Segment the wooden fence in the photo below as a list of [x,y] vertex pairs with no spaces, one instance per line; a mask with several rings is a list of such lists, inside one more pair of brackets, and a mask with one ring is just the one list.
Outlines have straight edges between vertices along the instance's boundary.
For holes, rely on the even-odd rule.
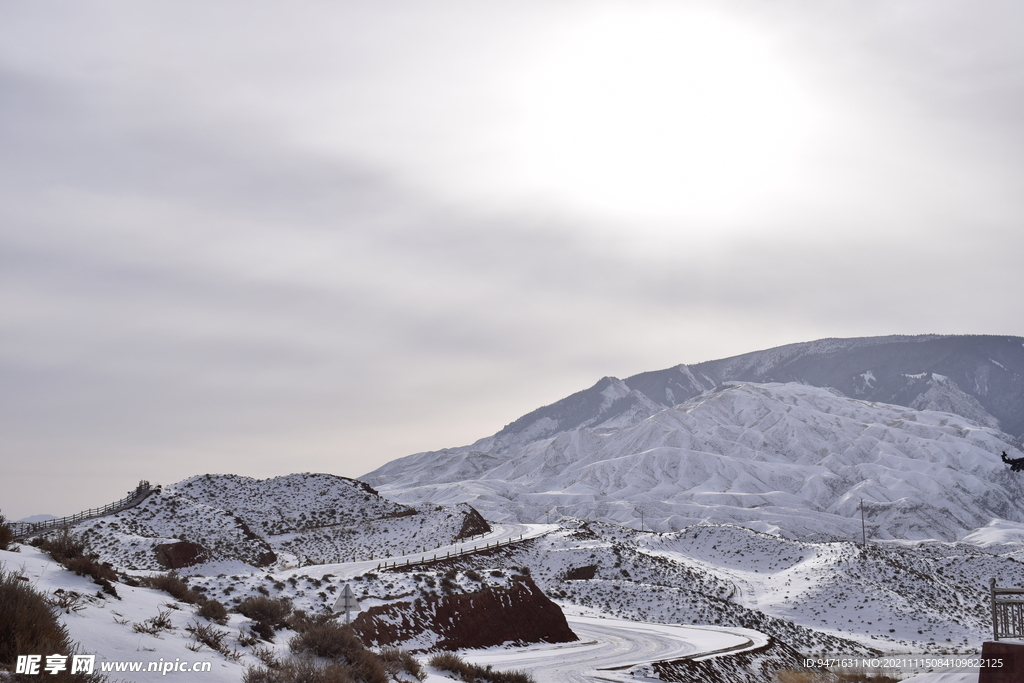
[[990,596],[992,613],[993,639],[997,642],[1001,638],[1024,638],[1024,588],[996,587],[996,578],[991,578],[990,583]]
[[139,483],[138,487],[125,498],[102,507],[90,509],[73,515],[34,523],[14,522],[9,523],[14,533],[14,540],[21,540],[54,529],[66,528],[84,520],[106,516],[134,507],[140,503],[155,490],[148,481],[144,480]]
[[435,552],[431,556],[424,552],[418,561],[409,555],[407,559],[397,559],[393,561],[385,561],[377,565],[377,570],[390,570],[395,571],[426,563],[441,561],[508,546],[523,540],[522,533],[519,538],[509,538],[502,541],[486,542],[482,545],[476,545],[456,551],[446,551],[443,555]]

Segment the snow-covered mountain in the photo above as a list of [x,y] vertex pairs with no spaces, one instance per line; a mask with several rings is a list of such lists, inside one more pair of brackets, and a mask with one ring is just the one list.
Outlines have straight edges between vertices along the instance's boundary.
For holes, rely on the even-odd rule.
[[[574,413],[552,406],[528,428],[510,428],[470,446],[410,456],[388,464],[364,477],[386,497],[405,503],[470,503],[491,520],[544,521],[549,513],[630,525],[671,532],[696,523],[731,523],[797,538],[860,538],[862,499],[869,537],[955,540],[997,518],[1024,523],[1024,480],[1000,462],[1000,452],[1022,458],[1020,443],[988,422],[928,408],[953,395],[948,379],[932,374],[919,396],[923,410],[843,396],[842,392],[795,383],[724,383],[672,407],[661,406],[620,380],[607,379],[574,405],[587,407]],[[566,431],[559,426],[583,421]]]
[[499,453],[543,437],[608,421],[612,418],[679,404],[728,381],[798,383],[836,389],[849,397],[916,408],[957,413],[980,425],[996,427],[1019,438],[1024,434],[1024,338],[1003,336],[946,336],[931,335],[832,339],[793,344],[722,359],[638,374],[621,381],[607,376],[590,388],[533,411],[512,422],[488,440],[481,441],[480,451]]

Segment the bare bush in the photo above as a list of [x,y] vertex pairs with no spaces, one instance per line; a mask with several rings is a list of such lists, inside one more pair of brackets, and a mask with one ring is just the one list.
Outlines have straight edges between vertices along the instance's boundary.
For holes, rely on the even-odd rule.
[[195,642],[203,644],[233,661],[240,659],[241,654],[228,648],[226,641],[229,632],[214,627],[209,624],[201,624],[198,622],[192,622],[184,629],[192,634]]
[[140,623],[139,622],[133,623],[133,629],[135,632],[156,635],[165,630],[173,630],[173,624],[170,618],[171,610],[159,610],[157,615],[146,620]]
[[14,542],[14,532],[12,527],[8,524],[4,515],[0,513],[0,550],[8,550]]
[[205,600],[204,596],[190,589],[187,583],[183,580],[175,572],[140,578],[141,585],[155,589],[162,590],[181,602],[189,604],[197,604],[201,603]]
[[309,653],[318,656],[330,659],[336,659],[346,657],[349,653],[364,648],[351,627],[341,625],[334,621],[320,623],[309,623],[302,632],[293,637],[289,643],[290,650],[297,654]]
[[243,683],[362,683],[359,678],[354,677],[346,666],[332,662],[324,663],[308,658],[295,658],[280,663],[275,667],[248,667],[243,675]]
[[65,591],[62,589],[58,589],[46,600],[53,606],[68,613],[82,611],[86,607],[83,596],[73,591]]
[[[52,654],[73,655],[77,648],[70,640],[66,629],[58,620],[55,610],[47,601],[46,597],[37,591],[15,574],[0,569],[0,669],[14,669],[18,655],[35,654],[45,655]],[[44,676],[49,681],[56,683],[104,683],[106,678],[98,674],[71,673],[66,670]]]
[[253,647],[252,650],[253,655],[263,663],[268,668],[274,669],[279,667],[281,663],[278,659],[275,651],[269,648],[261,647]]
[[228,619],[228,613],[226,608],[222,603],[215,599],[210,599],[203,603],[197,611],[197,615],[213,622],[223,625],[227,623]]
[[260,637],[252,631],[245,631],[240,626],[238,635],[236,638],[236,642],[243,647],[249,647],[255,645],[261,641]]
[[283,626],[285,621],[292,611],[291,601],[286,598],[276,599],[260,595],[248,597],[241,601],[237,607],[236,611],[255,621],[265,622],[277,626]]
[[334,621],[325,621],[321,623],[311,623],[307,625],[306,630],[293,637],[288,643],[292,652],[299,655],[310,654],[344,664],[354,677],[367,683],[388,683],[388,678],[384,664],[378,656],[363,646],[351,626],[341,625]]
[[534,683],[534,679],[527,673],[520,671],[496,671],[489,666],[483,667],[467,662],[453,652],[442,652],[432,655],[428,661],[429,665],[439,670],[451,672],[460,678],[466,683],[477,683],[477,681],[486,681],[490,683]]
[[404,672],[412,676],[417,680],[422,681],[426,679],[426,673],[423,669],[418,660],[407,651],[392,647],[385,647],[380,650],[379,656],[383,663],[386,671],[391,677],[397,679],[398,675]]
[[81,576],[90,576],[94,582],[102,587],[103,591],[114,597],[118,597],[116,590],[112,584],[118,580],[118,576],[110,565],[99,562],[97,555],[86,553],[86,544],[80,539],[69,533],[67,529],[63,529],[60,533],[50,537],[45,537],[35,540],[34,544],[53,558],[59,564]]

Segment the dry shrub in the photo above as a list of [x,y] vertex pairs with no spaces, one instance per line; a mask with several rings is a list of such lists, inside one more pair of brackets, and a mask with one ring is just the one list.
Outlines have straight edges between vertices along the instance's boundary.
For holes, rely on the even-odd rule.
[[226,608],[222,603],[215,599],[210,599],[203,603],[197,611],[197,615],[213,622],[223,625],[227,623],[228,619],[228,613]]
[[413,676],[416,680],[423,681],[426,677],[426,673],[423,669],[418,660],[407,651],[392,647],[385,647],[380,651],[379,656],[383,663],[386,671],[391,677],[397,679],[399,674],[404,672]]
[[[201,624],[197,622],[193,622],[186,626],[185,630],[191,633],[196,643],[202,643],[221,654],[232,661],[237,661],[242,655],[236,651],[230,650],[225,642],[229,632],[214,628],[211,624]],[[192,649],[197,652],[197,647]]]
[[285,621],[292,611],[291,601],[286,598],[276,599],[260,595],[248,597],[241,601],[234,610],[257,622],[264,622],[276,626],[284,626]]
[[249,647],[257,645],[261,640],[258,636],[250,630],[246,631],[240,627],[238,635],[236,638],[236,642],[243,647]]
[[[14,574],[0,570],[0,659],[0,669],[7,668],[14,671],[18,655],[38,654],[43,656],[56,653],[68,655],[74,654],[75,649],[64,626],[60,623],[53,607],[48,604],[46,597]],[[106,680],[98,674],[70,674],[68,670],[54,674],[45,674],[46,680],[55,682],[98,683]],[[18,674],[11,681],[22,680]]]
[[280,667],[281,663],[278,659],[275,651],[268,648],[260,647],[253,647],[252,650],[253,655],[263,663],[268,668],[275,669]]
[[85,600],[83,596],[74,591],[65,591],[62,589],[56,589],[51,596],[47,596],[47,602],[54,607],[68,614],[72,612],[80,612],[86,608]]
[[0,513],[0,550],[8,550],[13,543],[14,539],[14,532],[11,526],[8,524],[4,515]]
[[141,578],[140,583],[144,586],[162,590],[181,602],[189,604],[197,604],[201,603],[206,599],[202,595],[194,591],[174,572],[168,572],[170,573]]
[[170,615],[172,610],[159,610],[157,615],[146,620],[140,623],[133,623],[133,630],[138,633],[145,633],[155,635],[165,630],[173,630],[173,624]]
[[250,628],[252,633],[253,633],[263,640],[270,643],[274,642],[275,632],[274,628],[270,623],[259,621],[255,621]]
[[224,641],[228,634],[227,632],[213,627],[208,624],[201,624],[194,622],[186,626],[185,630],[192,634],[195,640],[204,644],[216,651],[220,651],[225,648]]
[[243,675],[243,683],[362,683],[359,679],[354,677],[346,666],[336,663],[321,663],[309,658],[294,658],[287,661],[278,663],[276,667],[263,667],[259,666],[247,668]]
[[34,540],[32,543],[48,554],[57,562],[63,565],[66,561],[83,556],[85,552],[85,543],[72,535],[64,528],[61,532],[51,537],[41,537]]
[[114,597],[118,597],[116,590],[112,584],[118,580],[116,572],[107,564],[99,563],[97,555],[86,554],[86,545],[82,540],[71,535],[67,529],[63,530],[51,538],[45,537],[37,539],[34,544],[53,558],[59,564],[81,576],[88,576],[108,594]]
[[345,665],[353,677],[366,683],[388,683],[388,677],[384,664],[378,656],[364,647],[350,625],[341,625],[334,621],[325,621],[321,623],[309,623],[304,631],[293,637],[288,643],[292,652],[299,655],[314,655]]
[[431,666],[439,670],[451,672],[459,677],[466,683],[477,683],[477,681],[486,681],[490,683],[534,683],[534,679],[527,673],[520,671],[496,671],[489,666],[483,667],[467,662],[453,652],[441,652],[431,656],[428,662]]
[[474,675],[474,667],[456,654],[452,652],[442,652],[432,655],[428,661],[429,665],[439,670],[453,673],[457,675],[465,681],[470,681]]
[[297,654],[308,653],[329,659],[336,659],[345,657],[350,653],[364,648],[353,630],[350,626],[343,626],[334,621],[328,621],[320,623],[311,622],[306,624],[304,630],[293,637],[289,643],[290,650]]
[[54,610],[48,603],[45,596],[37,592],[28,584],[13,574],[0,570],[0,614],[4,615],[0,622],[0,664],[14,666],[18,654],[65,652],[69,644],[67,631],[57,618]]

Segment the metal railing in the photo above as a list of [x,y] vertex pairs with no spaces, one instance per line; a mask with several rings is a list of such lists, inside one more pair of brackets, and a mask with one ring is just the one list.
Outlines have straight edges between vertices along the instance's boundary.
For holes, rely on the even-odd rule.
[[993,638],[996,642],[1001,638],[1024,638],[1024,588],[996,587],[996,578],[990,578],[990,596],[992,615]]
[[136,489],[125,498],[102,507],[90,509],[73,515],[34,523],[16,522],[8,523],[13,530],[14,540],[23,540],[28,537],[54,529],[66,528],[82,521],[109,515],[134,507],[140,503],[155,490],[148,481],[144,480],[139,483]]

